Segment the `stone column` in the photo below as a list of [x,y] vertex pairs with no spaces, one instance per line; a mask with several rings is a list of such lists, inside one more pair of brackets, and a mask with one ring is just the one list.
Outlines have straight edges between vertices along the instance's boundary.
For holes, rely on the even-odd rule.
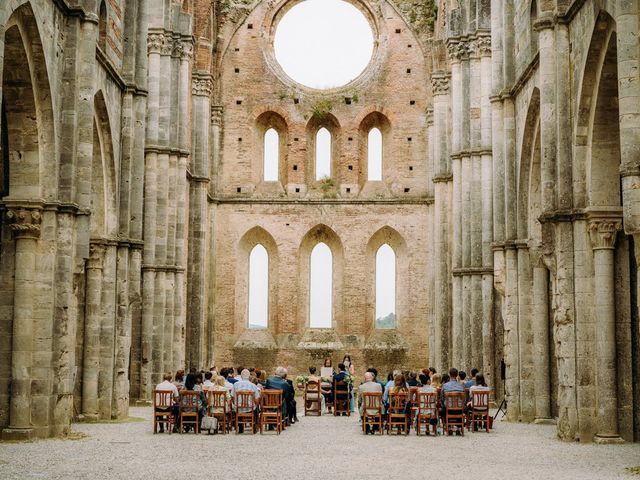
[[531,250],[533,269],[532,312],[534,378],[535,400],[535,423],[551,423],[550,385],[549,372],[550,368],[549,357],[550,353],[549,344],[549,324],[548,271],[545,267],[542,258],[542,252],[540,248],[535,248]]
[[596,330],[597,400],[597,412],[598,420],[597,433],[594,440],[599,443],[614,443],[623,442],[618,433],[617,410],[616,328],[614,264],[614,251],[617,234],[622,228],[622,222],[618,219],[600,219],[589,222],[589,230],[594,257],[594,278],[595,294],[594,298],[595,314],[598,324]]
[[100,334],[102,311],[101,303],[102,295],[103,265],[104,249],[103,245],[91,244],[90,249],[90,257],[87,261],[85,269],[86,275],[85,318],[84,333],[82,383],[82,412],[85,421],[95,421],[99,418],[98,399],[98,379],[100,368]]
[[435,165],[434,170],[434,219],[435,271],[435,307],[434,344],[433,363],[445,369],[449,363],[449,342],[450,334],[449,323],[451,316],[451,307],[449,245],[449,183],[452,179],[449,164],[447,142],[448,132],[447,123],[449,116],[449,77],[444,74],[432,75],[432,89],[434,101],[434,141],[433,152]]
[[31,438],[33,433],[31,426],[31,406],[32,356],[34,337],[33,315],[34,311],[33,299],[34,285],[36,281],[36,267],[37,247],[40,236],[41,208],[26,206],[9,207],[6,217],[10,223],[15,239],[15,264],[11,372],[11,389],[9,419],[9,427],[3,431],[3,439],[12,440],[26,440]]

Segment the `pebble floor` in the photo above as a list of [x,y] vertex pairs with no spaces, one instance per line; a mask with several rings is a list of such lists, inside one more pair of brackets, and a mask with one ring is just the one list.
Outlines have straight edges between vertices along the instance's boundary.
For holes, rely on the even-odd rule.
[[627,467],[640,467],[640,444],[604,445],[565,443],[556,439],[554,426],[515,424],[497,421],[491,433],[466,433],[464,437],[417,437],[413,431],[410,436],[363,436],[357,418],[325,416],[304,418],[278,436],[272,433],[261,435],[152,434],[150,408],[130,408],[130,415],[146,421],[99,424],[73,424],[73,430],[82,436],[75,440],[48,440],[25,443],[0,443],[0,479],[155,479],[174,478],[223,479],[305,479],[309,478],[336,479],[465,479],[469,480],[498,479],[640,479],[626,471]]

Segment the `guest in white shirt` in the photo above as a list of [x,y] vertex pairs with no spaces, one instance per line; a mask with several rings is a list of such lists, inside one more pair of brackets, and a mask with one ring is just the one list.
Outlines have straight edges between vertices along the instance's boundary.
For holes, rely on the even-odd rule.
[[214,374],[210,371],[205,373],[204,378],[205,376],[205,379],[202,385],[203,389],[203,390],[207,391],[213,388],[214,385],[211,380]]
[[[163,382],[157,385],[155,391],[168,391],[172,392],[173,406],[166,408],[156,408],[156,411],[161,412],[171,412],[174,418],[178,418],[179,410],[178,403],[179,395],[177,387],[171,382],[173,377],[171,373],[165,373],[163,377]],[[164,423],[160,423],[160,433],[164,433]]]

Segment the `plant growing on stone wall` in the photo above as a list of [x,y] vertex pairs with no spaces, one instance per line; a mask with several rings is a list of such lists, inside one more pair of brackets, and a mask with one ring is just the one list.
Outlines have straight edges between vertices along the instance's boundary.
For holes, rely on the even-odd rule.
[[322,191],[325,198],[336,198],[337,195],[334,189],[335,187],[335,180],[329,177],[324,177],[319,180],[319,186]]
[[324,120],[331,111],[333,106],[330,100],[326,99],[321,99],[316,102],[314,106],[312,111],[312,115],[316,120],[320,121]]

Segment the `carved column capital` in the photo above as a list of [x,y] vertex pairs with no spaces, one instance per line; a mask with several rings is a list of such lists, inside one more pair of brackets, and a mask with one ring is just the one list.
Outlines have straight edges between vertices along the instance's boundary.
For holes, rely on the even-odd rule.
[[445,95],[449,93],[450,87],[450,75],[437,75],[433,74],[431,78],[432,90],[434,96],[441,95]]
[[450,41],[447,45],[448,54],[451,61],[455,63],[464,60],[468,59],[469,55],[469,50],[468,45],[466,40],[459,40],[455,41]]
[[164,34],[159,32],[149,33],[147,40],[147,48],[149,54],[153,53],[160,54],[161,52],[164,41]]
[[88,269],[97,269],[101,270],[103,267],[103,262],[105,251],[105,246],[100,244],[92,243],[90,245],[90,254],[86,267]]
[[618,230],[622,230],[622,223],[620,219],[599,219],[590,221],[588,228],[593,250],[608,249],[614,249]]
[[172,53],[174,49],[174,39],[169,35],[164,35],[163,38],[162,44],[160,49],[160,53],[164,56],[170,56]]
[[14,234],[15,238],[39,238],[41,229],[40,227],[41,221],[41,208],[25,207],[21,207],[9,207],[6,213],[6,217],[10,223],[10,227]]
[[476,51],[476,55],[483,57],[491,56],[492,51],[491,50],[491,36],[485,35],[477,38],[474,45]]
[[196,96],[210,96],[212,91],[213,84],[211,78],[193,78],[192,83],[192,94]]
[[211,120],[212,124],[216,126],[221,126],[222,124],[223,108],[221,105],[212,105],[211,110]]
[[192,41],[188,40],[190,41],[183,41],[179,43],[180,47],[180,56],[181,60],[190,60],[193,56],[193,45]]

